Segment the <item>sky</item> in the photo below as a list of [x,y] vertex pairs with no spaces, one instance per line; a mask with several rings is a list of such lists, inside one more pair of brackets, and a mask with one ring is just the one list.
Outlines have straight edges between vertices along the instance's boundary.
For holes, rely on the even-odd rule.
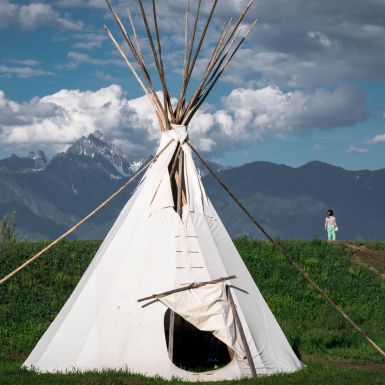
[[[381,0],[256,0],[243,24],[245,29],[257,17],[257,24],[208,99],[189,126],[190,139],[207,158],[228,165],[237,165],[259,160],[281,163],[296,167],[314,160],[319,160],[351,170],[385,168],[385,2]],[[104,24],[109,27],[120,44],[125,44],[103,0],[61,0],[41,1],[0,0],[0,159],[15,153],[24,157],[29,151],[42,149],[50,156],[65,149],[79,138],[98,130],[130,156],[149,155],[156,148],[160,135],[156,120],[147,99],[104,31]],[[183,62],[183,23],[185,0],[163,0],[157,2],[158,15],[167,82],[172,98],[179,95]],[[223,22],[238,15],[246,4],[246,0],[220,0],[193,78],[191,90],[196,86],[210,51]],[[112,4],[128,28],[127,6],[131,9],[147,63],[152,63],[136,0],[111,0]],[[202,17],[207,14],[211,2],[203,1]],[[195,9],[197,0],[190,0],[191,11]],[[150,14],[151,1],[143,0]],[[160,83],[156,82],[156,89],[160,91]]]

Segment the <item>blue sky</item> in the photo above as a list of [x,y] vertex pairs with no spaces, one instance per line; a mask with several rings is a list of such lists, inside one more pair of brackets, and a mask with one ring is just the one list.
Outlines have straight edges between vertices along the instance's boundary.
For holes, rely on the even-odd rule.
[[[228,71],[190,127],[191,139],[211,159],[233,165],[259,160],[298,166],[313,160],[320,160],[349,169],[377,169],[385,167],[385,3],[377,0],[360,1],[278,0],[260,0],[255,3],[245,24],[257,17],[258,23],[247,44],[240,51]],[[103,25],[107,24],[121,43],[121,38],[102,0],[80,0],[32,1],[0,0],[0,158],[13,154],[24,155],[30,150],[44,149],[50,156],[63,150],[73,141],[98,129],[128,154],[148,154],[155,148],[159,136],[156,122],[139,87],[103,31]],[[184,1],[161,0],[158,8],[168,80],[172,95],[176,97],[179,93]],[[209,48],[223,20],[237,15],[246,2],[242,0],[221,0],[205,46]],[[141,35],[137,1],[116,0],[111,2],[126,23],[126,6],[130,6]],[[199,69],[204,63],[208,50],[204,50],[193,82],[199,80]]]

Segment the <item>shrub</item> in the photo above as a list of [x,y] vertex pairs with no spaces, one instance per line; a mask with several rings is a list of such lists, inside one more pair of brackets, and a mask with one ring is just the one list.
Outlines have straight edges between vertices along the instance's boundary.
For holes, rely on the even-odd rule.
[[11,213],[6,213],[1,221],[0,226],[0,241],[8,241],[6,242],[15,241],[16,239],[16,212],[14,211],[10,214]]

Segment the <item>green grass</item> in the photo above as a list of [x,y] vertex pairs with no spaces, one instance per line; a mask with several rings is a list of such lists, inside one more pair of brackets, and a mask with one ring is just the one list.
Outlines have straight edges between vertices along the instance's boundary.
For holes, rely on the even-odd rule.
[[[294,349],[302,355],[307,368],[296,374],[260,378],[251,382],[259,384],[385,384],[385,360],[368,346],[305,282],[278,252],[268,242],[237,239],[235,243],[247,266]],[[58,375],[39,375],[19,369],[21,364],[65,302],[100,245],[100,241],[64,241],[59,245],[0,288],[0,384],[134,384],[163,383],[164,380],[117,372]],[[351,252],[342,244],[332,244],[318,240],[310,241],[280,241],[300,264],[356,322],[360,324],[373,340],[385,349],[385,282],[370,270],[351,261]],[[0,276],[3,276],[45,246],[48,242],[17,242],[13,243],[0,243]],[[363,365],[359,368],[335,366],[340,361]],[[236,383],[248,383],[252,380],[243,380]]]
[[[166,381],[160,378],[150,378],[124,372],[107,372],[99,373],[91,372],[87,373],[61,374],[40,374],[32,373],[19,369],[20,361],[11,361],[9,362],[1,362],[0,380],[2,385],[98,385],[140,385],[171,384],[182,384],[182,382],[177,380]],[[364,385],[382,385],[385,383],[384,376],[384,371],[380,369],[359,369],[332,367],[315,363],[310,363],[306,368],[299,372],[288,375],[275,375],[267,377],[262,377],[254,379],[245,379],[237,381],[226,381],[225,384],[249,385],[253,384],[260,385],[351,385],[355,384]]]

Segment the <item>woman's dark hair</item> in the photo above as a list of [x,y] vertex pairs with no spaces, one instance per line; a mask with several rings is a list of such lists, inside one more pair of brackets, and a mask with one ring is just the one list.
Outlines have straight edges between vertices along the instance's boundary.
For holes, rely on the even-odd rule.
[[328,216],[330,214],[332,217],[334,215],[333,210],[328,210],[327,212]]

